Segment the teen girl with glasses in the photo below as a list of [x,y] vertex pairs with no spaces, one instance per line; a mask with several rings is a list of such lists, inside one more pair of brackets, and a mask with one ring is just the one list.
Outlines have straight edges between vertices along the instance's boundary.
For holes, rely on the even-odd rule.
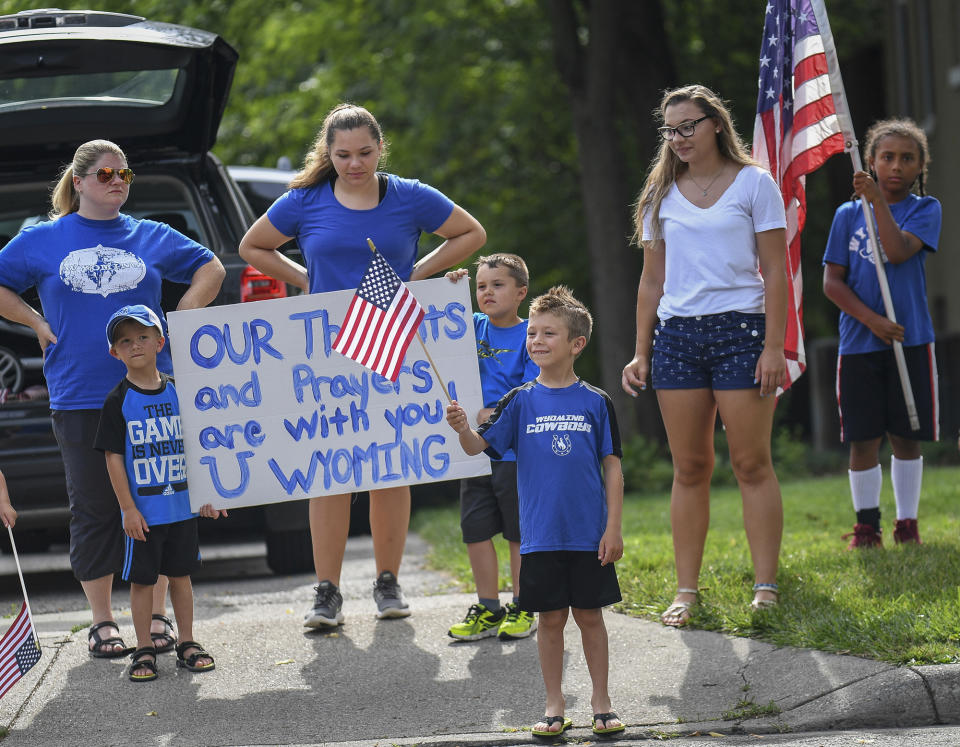
[[781,193],[769,174],[754,164],[733,127],[731,116],[720,97],[703,86],[693,85],[666,92],[660,106],[662,143],[635,209],[636,235],[643,247],[644,263],[637,298],[637,336],[635,356],[623,369],[622,387],[633,396],[647,387],[648,376],[657,395],[673,459],[674,478],[671,496],[671,517],[678,587],[674,601],[660,617],[666,626],[685,626],[698,597],[699,577],[709,519],[709,490],[714,461],[714,434],[717,412],[725,425],[732,466],[742,494],[744,522],[755,573],[753,608],[768,606],[777,601],[776,577],[782,528],[781,494],[771,459],[770,442],[776,391],[785,377],[784,341],[786,312],[785,219]]

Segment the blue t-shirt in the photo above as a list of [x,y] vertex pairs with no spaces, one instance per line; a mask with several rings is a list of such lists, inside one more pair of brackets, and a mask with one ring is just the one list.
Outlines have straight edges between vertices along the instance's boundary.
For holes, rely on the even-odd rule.
[[[525,346],[528,322],[524,320],[510,327],[498,327],[491,323],[487,315],[483,313],[474,313],[473,318],[477,343],[477,351],[484,408],[495,408],[500,399],[511,390],[537,377],[540,369],[530,358]],[[515,461],[515,456],[511,449],[502,456],[502,461]]]
[[306,262],[310,293],[325,292],[357,288],[370,261],[369,237],[403,282],[409,280],[417,254],[421,231],[433,232],[447,220],[453,211],[454,203],[437,190],[416,180],[406,179],[389,174],[386,195],[377,206],[366,211],[345,208],[335,197],[332,182],[325,180],[311,187],[292,189],[282,195],[267,211],[268,220],[283,234],[297,238]]
[[[45,317],[59,342],[45,349],[44,372],[50,394],[50,407],[55,410],[99,409],[114,383],[126,375],[124,364],[110,356],[104,329],[110,317],[121,306],[144,303],[161,316],[162,279],[188,284],[197,270],[212,259],[214,253],[165,224],[148,220],[137,220],[123,214],[112,220],[89,220],[73,212],[56,220],[25,228],[0,251],[0,284],[19,294],[36,285]],[[156,362],[161,371],[172,372],[169,345],[165,345]]]
[[606,527],[607,516],[606,495],[602,472],[602,459],[608,455],[622,456],[619,432],[612,401],[605,392],[582,381],[561,389],[548,388],[533,380],[515,389],[502,398],[495,412],[477,431],[489,443],[485,453],[495,459],[511,448],[516,452],[520,517],[521,553],[562,550],[596,551]]
[[178,399],[173,379],[161,373],[161,388],[157,390],[140,389],[125,378],[108,394],[102,409],[100,423],[94,444],[97,449],[124,455],[128,483],[136,506],[149,526],[168,524],[196,517],[197,513],[191,512],[185,469],[185,461]]
[[[884,266],[898,323],[905,327],[903,346],[923,345],[934,341],[934,331],[927,303],[925,273],[927,251],[936,252],[941,228],[941,205],[936,198],[911,194],[905,199],[889,206],[893,217],[900,229],[919,237],[924,247],[903,263],[895,264],[884,259]],[[881,315],[886,315],[873,257],[869,247],[866,226],[860,201],[843,203],[836,211],[823,258],[823,264],[831,263],[847,268],[846,283],[862,302]],[[889,346],[877,337],[861,322],[841,311],[839,325],[840,338],[839,351],[840,355],[889,350]]]

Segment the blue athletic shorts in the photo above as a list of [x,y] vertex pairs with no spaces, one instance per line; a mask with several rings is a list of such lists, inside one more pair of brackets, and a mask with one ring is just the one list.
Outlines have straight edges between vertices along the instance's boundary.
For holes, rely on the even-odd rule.
[[651,367],[651,381],[654,389],[698,389],[727,390],[759,388],[759,383],[755,381],[756,365],[764,344],[765,334],[765,314],[731,311],[725,313],[688,317],[672,317],[658,323],[655,329]]

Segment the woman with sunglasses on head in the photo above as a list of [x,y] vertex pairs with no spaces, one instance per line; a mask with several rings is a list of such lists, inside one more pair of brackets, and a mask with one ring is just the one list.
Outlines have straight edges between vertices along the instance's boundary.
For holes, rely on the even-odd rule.
[[637,338],[634,358],[623,369],[622,386],[631,396],[647,388],[648,375],[657,394],[674,464],[671,518],[678,588],[673,602],[661,616],[662,623],[678,628],[688,622],[698,597],[699,577],[709,519],[709,487],[714,464],[714,430],[718,411],[726,430],[731,462],[742,495],[744,523],[754,567],[753,609],[774,605],[778,599],[776,578],[782,529],[782,504],[778,482],[772,465],[770,443],[776,393],[786,374],[784,343],[786,311],[785,216],[781,193],[770,175],[753,162],[734,129],[730,113],[717,94],[697,84],[666,92],[659,108],[663,141],[637,203],[635,217],[636,235],[643,247],[644,263],[637,298]]
[[[213,301],[220,288],[225,272],[219,260],[206,248],[162,223],[135,219],[120,212],[128,197],[134,175],[122,150],[111,141],[95,140],[80,145],[52,192],[50,221],[26,227],[0,251],[0,316],[33,328],[42,349],[54,431],[61,449],[71,512],[70,564],[90,604],[93,622],[89,632],[89,651],[95,658],[114,658],[128,653],[112,613],[111,592],[114,572],[120,572],[124,534],[118,505],[102,455],[93,445],[102,405],[108,393],[125,374],[124,364],[110,356],[102,334],[108,320],[120,306],[146,304],[160,315],[161,284],[164,279],[189,285],[177,309],[199,308]],[[158,584],[152,633],[158,650],[170,649],[177,642],[169,621],[163,615],[164,584]],[[36,286],[44,313],[37,312],[17,294]],[[158,368],[172,374],[172,362],[166,346],[157,357]]]

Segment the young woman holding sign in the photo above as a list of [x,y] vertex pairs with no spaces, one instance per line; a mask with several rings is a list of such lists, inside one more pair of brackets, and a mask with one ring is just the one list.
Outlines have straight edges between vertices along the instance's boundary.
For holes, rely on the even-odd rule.
[[[112,576],[121,569],[123,541],[120,513],[102,454],[92,447],[102,405],[109,392],[126,373],[123,364],[111,357],[102,332],[109,318],[119,307],[143,303],[159,313],[162,280],[190,284],[177,309],[200,308],[214,300],[226,272],[212,252],[163,223],[132,218],[119,212],[128,197],[134,175],[122,150],[111,141],[95,140],[80,145],[52,193],[51,221],[26,227],[0,251],[0,316],[30,327],[36,333],[43,355],[54,431],[62,453],[71,513],[70,563],[90,605],[94,622],[89,631],[89,652],[96,658],[112,658],[128,654],[111,611]],[[177,641],[163,612],[164,584],[158,584],[153,631],[158,650],[169,650]],[[17,294],[36,286],[44,313],[38,313]],[[163,350],[157,364],[166,374],[173,371],[168,350]]]
[[[403,281],[425,279],[466,259],[484,244],[487,236],[479,222],[437,190],[421,182],[376,171],[386,148],[379,123],[368,110],[351,104],[340,104],[329,112],[300,173],[295,176],[286,192],[257,220],[240,242],[240,255],[256,269],[311,293],[357,288],[371,257],[366,238],[371,239]],[[305,616],[304,625],[311,628],[335,626],[343,622],[340,576],[349,526],[350,494],[311,498],[310,524],[317,580],[314,603]],[[405,486],[370,490],[370,521],[377,576],[373,592],[380,618],[406,617],[410,612],[397,580],[409,523],[410,490]],[[425,230],[447,240],[417,262],[418,239]],[[308,266],[298,265],[276,249],[296,236]]]

